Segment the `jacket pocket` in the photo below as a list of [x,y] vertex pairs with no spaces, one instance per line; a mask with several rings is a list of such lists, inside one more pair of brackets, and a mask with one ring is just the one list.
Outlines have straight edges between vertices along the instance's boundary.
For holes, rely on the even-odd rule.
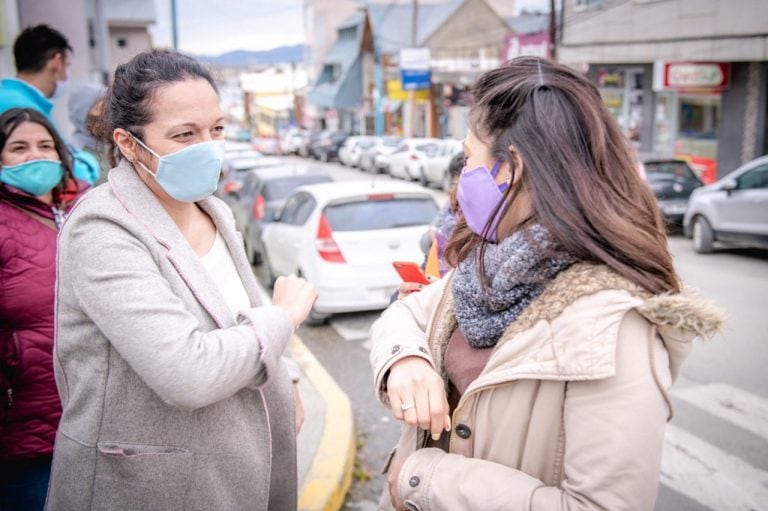
[[185,509],[185,500],[194,470],[194,458],[190,451],[176,447],[108,442],[99,442],[97,446],[96,475],[94,484],[93,509],[116,510],[180,510]]

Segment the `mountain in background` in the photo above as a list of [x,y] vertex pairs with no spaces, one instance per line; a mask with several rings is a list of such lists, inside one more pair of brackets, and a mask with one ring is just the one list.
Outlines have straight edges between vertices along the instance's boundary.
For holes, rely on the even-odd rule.
[[197,56],[200,61],[212,66],[221,67],[246,67],[277,64],[303,61],[303,45],[294,45],[278,47],[270,50],[257,51],[239,50],[232,51],[215,56]]

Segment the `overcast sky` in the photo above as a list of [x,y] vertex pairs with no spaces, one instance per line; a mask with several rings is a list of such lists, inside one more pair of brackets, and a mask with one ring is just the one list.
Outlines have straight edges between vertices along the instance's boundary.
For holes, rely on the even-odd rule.
[[[188,53],[214,55],[238,49],[263,50],[286,45],[300,44],[304,42],[304,33],[302,11],[303,0],[244,1],[240,0],[176,0],[180,49]],[[172,46],[170,0],[156,0],[157,23],[151,30],[155,46]],[[515,10],[530,9],[548,9],[549,0],[516,0]],[[509,4],[509,0],[488,0],[500,10]]]

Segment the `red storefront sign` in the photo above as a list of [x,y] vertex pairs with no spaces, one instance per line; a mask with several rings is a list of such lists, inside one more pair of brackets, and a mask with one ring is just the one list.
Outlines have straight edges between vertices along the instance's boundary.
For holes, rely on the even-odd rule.
[[509,33],[505,38],[502,56],[504,61],[507,61],[520,56],[533,56],[545,58],[551,58],[551,46],[548,32],[539,32],[541,33],[522,35]]
[[667,90],[684,91],[689,90],[713,92],[719,92],[730,87],[730,64],[719,62],[656,62],[654,74],[655,90]]

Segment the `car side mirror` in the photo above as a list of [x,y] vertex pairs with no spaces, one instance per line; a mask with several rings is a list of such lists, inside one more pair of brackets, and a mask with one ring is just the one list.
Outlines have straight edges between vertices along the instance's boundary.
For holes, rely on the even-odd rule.
[[733,191],[737,189],[738,189],[738,183],[736,179],[728,179],[721,185],[721,189],[725,191],[729,194]]

